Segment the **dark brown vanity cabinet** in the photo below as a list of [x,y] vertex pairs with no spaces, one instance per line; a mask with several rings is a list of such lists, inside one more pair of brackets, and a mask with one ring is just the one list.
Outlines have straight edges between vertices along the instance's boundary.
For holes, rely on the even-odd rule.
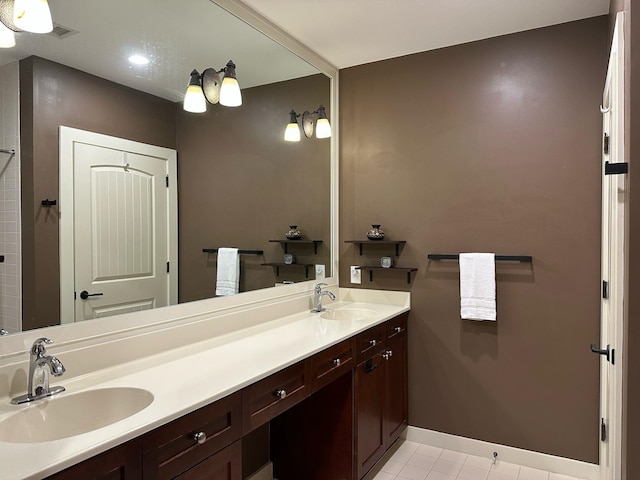
[[277,372],[224,398],[159,427],[144,435],[52,476],[51,480],[242,480],[242,436],[269,421],[271,430],[270,447],[275,476],[281,480],[351,480],[360,479],[381,457],[407,426],[407,321],[408,313],[404,313]]
[[406,323],[408,314],[403,314],[389,321],[385,324],[374,327],[358,335],[357,340],[359,347],[359,362],[355,371],[355,455],[357,478],[362,478],[381,457],[406,427],[408,414],[407,387],[408,383],[407,370],[407,348]]

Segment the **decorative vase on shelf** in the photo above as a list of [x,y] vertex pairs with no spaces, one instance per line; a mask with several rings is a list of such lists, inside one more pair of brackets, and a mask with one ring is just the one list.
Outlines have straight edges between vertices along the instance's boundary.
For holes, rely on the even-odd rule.
[[297,227],[297,225],[291,225],[289,230],[285,235],[287,239],[292,240],[298,240],[302,238],[302,233]]
[[381,228],[380,229],[381,225],[372,225],[372,229],[370,229],[367,233],[367,238],[370,240],[380,240],[384,239],[385,235]]

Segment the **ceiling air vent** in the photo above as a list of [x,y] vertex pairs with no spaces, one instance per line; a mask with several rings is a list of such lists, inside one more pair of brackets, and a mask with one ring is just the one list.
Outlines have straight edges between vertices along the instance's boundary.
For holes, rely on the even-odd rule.
[[79,32],[58,24],[54,22],[53,26],[53,30],[48,34],[59,39],[63,39],[78,33]]

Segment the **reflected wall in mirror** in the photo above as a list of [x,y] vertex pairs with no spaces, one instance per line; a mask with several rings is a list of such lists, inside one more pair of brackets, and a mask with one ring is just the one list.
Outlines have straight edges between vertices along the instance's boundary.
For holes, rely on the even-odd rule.
[[[178,266],[178,300],[184,302],[215,296],[217,255],[203,252],[206,248],[232,247],[264,251],[263,255],[241,255],[240,292],[275,286],[277,282],[313,280],[315,269],[268,267],[262,263],[284,263],[282,246],[268,240],[283,239],[290,225],[297,224],[307,239],[322,240],[315,253],[313,245],[302,243],[291,248],[299,263],[323,264],[331,275],[330,222],[331,140],[312,139],[294,144],[282,141],[290,109],[302,111],[330,105],[330,79],[288,51],[208,0],[190,0],[160,7],[153,0],[108,2],[68,0],[50,2],[54,22],[75,32],[57,39],[47,35],[18,34],[16,50],[0,52],[0,84],[6,92],[19,71],[20,101],[20,139],[5,135],[3,148],[20,148],[11,167],[20,164],[22,216],[13,233],[8,208],[19,204],[3,205],[4,247],[13,249],[5,240],[16,240],[16,251],[9,251],[0,267],[0,287],[9,276],[22,284],[22,317],[12,323],[3,306],[21,308],[10,300],[19,297],[19,287],[0,290],[0,328],[17,331],[65,323],[72,319],[60,319],[59,223],[62,216],[70,213],[67,205],[42,206],[42,199],[59,199],[59,126],[65,126],[177,150],[178,162],[178,191]],[[182,108],[182,99],[192,68],[222,67],[231,58],[236,64],[244,105],[233,109],[211,104],[205,114],[186,113]],[[125,63],[131,53],[143,53],[152,60],[146,68]],[[2,189],[12,186],[10,168],[0,169]],[[5,127],[14,118],[9,110],[2,113]],[[145,17],[144,25],[130,19]],[[141,11],[133,16],[131,8]]]

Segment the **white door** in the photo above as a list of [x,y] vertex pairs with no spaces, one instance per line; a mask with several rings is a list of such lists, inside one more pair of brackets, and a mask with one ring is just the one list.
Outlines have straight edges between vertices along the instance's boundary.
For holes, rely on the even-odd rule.
[[625,240],[624,217],[626,194],[626,174],[606,174],[606,164],[616,164],[625,162],[624,147],[624,81],[623,14],[619,13],[617,17],[611,54],[603,98],[603,104],[602,201],[602,260],[601,345],[595,349],[601,350],[601,380],[600,465],[602,480],[619,480],[621,476],[622,350],[622,338],[624,319],[624,254]]
[[177,250],[175,190],[176,151],[85,131],[60,127],[61,189],[60,203],[61,255],[61,311],[63,321],[78,321],[155,308],[177,302]]

